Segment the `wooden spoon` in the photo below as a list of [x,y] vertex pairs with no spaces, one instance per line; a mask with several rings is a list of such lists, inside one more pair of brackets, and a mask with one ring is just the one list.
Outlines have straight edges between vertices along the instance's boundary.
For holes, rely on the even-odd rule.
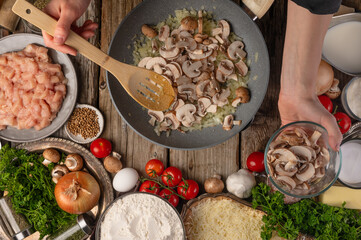
[[[146,108],[157,111],[162,111],[168,109],[175,99],[175,93],[171,84],[166,78],[152,71],[145,69],[122,63],[112,58],[74,32],[71,31],[65,43],[75,49],[81,54],[94,62],[114,75],[130,96],[140,104]],[[12,11],[30,23],[45,31],[49,34],[53,36],[57,21],[52,18],[26,1],[24,0],[17,0],[13,6]]]

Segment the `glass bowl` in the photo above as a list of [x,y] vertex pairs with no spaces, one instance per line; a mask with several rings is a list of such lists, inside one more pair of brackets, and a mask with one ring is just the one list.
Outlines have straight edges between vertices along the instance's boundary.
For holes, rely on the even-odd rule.
[[344,109],[347,114],[354,119],[358,121],[361,121],[361,117],[359,117],[354,113],[352,111],[350,107],[347,99],[347,95],[349,88],[352,84],[356,84],[356,81],[361,81],[361,78],[359,77],[355,77],[351,79],[343,89],[342,92],[341,97],[341,101]]
[[[336,152],[329,146],[328,141],[328,134],[326,129],[317,123],[305,121],[301,121],[288,124],[282,127],[274,133],[268,142],[265,151],[264,163],[267,174],[271,182],[277,189],[283,193],[293,197],[300,198],[309,198],[314,197],[319,195],[325,191],[333,185],[337,179],[340,172],[341,166],[341,152]],[[274,143],[284,132],[288,130],[293,130],[297,128],[302,128],[307,134],[309,137],[315,131],[322,133],[318,140],[317,144],[324,147],[328,150],[330,158],[328,163],[325,167],[325,172],[324,176],[312,183],[307,180],[309,189],[297,189],[295,188],[291,190],[285,185],[281,184],[275,177],[271,168],[271,171],[267,160],[269,154],[267,154]],[[296,179],[295,174],[292,178]]]
[[[179,213],[173,205],[172,205],[166,200],[157,195],[145,192],[130,192],[120,196],[117,198],[111,203],[108,206],[102,214],[98,220],[95,232],[95,240],[101,240],[101,226],[103,222],[105,217],[114,204],[120,200],[130,195],[144,195],[156,198],[161,201],[167,204],[177,216],[182,226],[183,238],[183,240],[186,240],[186,237],[184,224]],[[118,219],[118,224],[119,224],[122,219]]]
[[[359,163],[360,161],[360,157],[361,138],[350,138],[352,139],[345,140],[342,142],[341,147],[340,147],[343,152],[343,167],[341,170],[338,181],[347,187],[355,189],[361,189],[361,181],[359,173],[361,166]],[[358,152],[353,149],[352,149],[345,147],[349,144],[358,144],[360,147],[358,148]],[[358,175],[357,179],[353,179],[355,178],[355,173],[359,174]],[[358,155],[358,160],[357,158]]]

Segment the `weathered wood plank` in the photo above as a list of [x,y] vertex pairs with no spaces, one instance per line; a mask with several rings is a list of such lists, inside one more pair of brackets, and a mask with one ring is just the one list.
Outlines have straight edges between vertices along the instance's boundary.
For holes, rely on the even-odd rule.
[[280,78],[282,58],[282,53],[286,22],[286,9],[287,1],[279,0],[281,1],[275,1],[267,14],[261,19],[256,21],[256,22],[264,36],[268,49],[270,58],[270,69],[271,69],[268,89],[264,101],[255,117],[254,121],[248,129],[242,132],[241,145],[241,166],[246,168],[246,160],[250,153],[257,151],[264,151],[266,145],[268,140],[274,131],[280,127],[280,121],[277,104],[280,87]]
[[[201,185],[202,185],[207,178],[211,177],[215,174],[221,175],[223,180],[225,180],[227,176],[239,169],[239,136],[237,135],[225,142],[214,147],[202,150],[190,151],[170,150],[170,165],[175,166],[181,169],[184,178],[189,179],[193,179],[197,181]],[[203,186],[200,186],[202,190]]]
[[[167,151],[165,148],[155,145],[144,139],[128,127],[118,114],[111,101],[109,93],[106,84],[106,72],[102,69],[99,82],[99,107],[105,116],[105,129],[102,136],[113,141],[114,150],[122,154],[123,164],[128,167],[133,167],[142,173],[145,173],[144,168],[147,161],[155,155],[166,164],[167,158]],[[107,51],[113,34],[121,21],[131,9],[141,2],[140,0],[109,0],[107,1],[103,1],[102,10],[101,43],[101,49],[105,52]]]

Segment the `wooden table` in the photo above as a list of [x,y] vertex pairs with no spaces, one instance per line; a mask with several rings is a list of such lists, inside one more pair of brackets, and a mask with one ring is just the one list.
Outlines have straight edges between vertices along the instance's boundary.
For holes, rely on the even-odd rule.
[[[90,104],[99,108],[105,117],[105,127],[102,137],[111,140],[115,152],[121,153],[123,164],[128,167],[133,167],[144,174],[145,163],[150,159],[155,157],[162,160],[166,166],[175,166],[181,169],[185,178],[192,178],[202,185],[204,180],[216,173],[222,175],[223,179],[245,165],[246,160],[249,154],[255,151],[263,151],[269,138],[280,126],[280,120],[277,107],[277,103],[280,86],[280,77],[284,37],[286,24],[287,0],[277,0],[264,17],[256,22],[264,36],[270,56],[271,72],[268,91],[264,100],[250,127],[222,144],[205,150],[185,151],[167,149],[151,143],[134,132],[121,118],[112,104],[106,82],[106,72],[90,61],[81,56],[71,57],[77,71],[79,87],[78,103]],[[87,12],[79,20],[79,24],[88,19],[100,23],[100,29],[96,32],[96,36],[89,41],[107,52],[112,35],[121,21],[141,0],[92,0]],[[341,79],[341,88],[351,77],[335,70],[335,77]],[[361,8],[361,1],[344,1],[353,6]],[[67,138],[63,128],[54,134],[54,136]],[[24,32],[28,31],[20,21],[17,32]],[[10,34],[7,30],[0,29],[0,37]],[[234,0],[239,4],[239,0]]]

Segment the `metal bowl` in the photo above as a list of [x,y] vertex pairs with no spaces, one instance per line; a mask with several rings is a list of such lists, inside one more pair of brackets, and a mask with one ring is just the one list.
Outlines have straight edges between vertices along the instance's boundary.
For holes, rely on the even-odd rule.
[[145,192],[131,192],[122,195],[116,199],[110,204],[109,205],[103,213],[102,215],[98,221],[96,228],[95,237],[96,240],[101,240],[101,225],[107,213],[112,207],[116,202],[130,195],[147,195],[155,197],[169,205],[177,215],[182,225],[184,240],[186,240],[185,231],[184,225],[180,215],[173,205],[172,205],[166,200],[157,195]]

